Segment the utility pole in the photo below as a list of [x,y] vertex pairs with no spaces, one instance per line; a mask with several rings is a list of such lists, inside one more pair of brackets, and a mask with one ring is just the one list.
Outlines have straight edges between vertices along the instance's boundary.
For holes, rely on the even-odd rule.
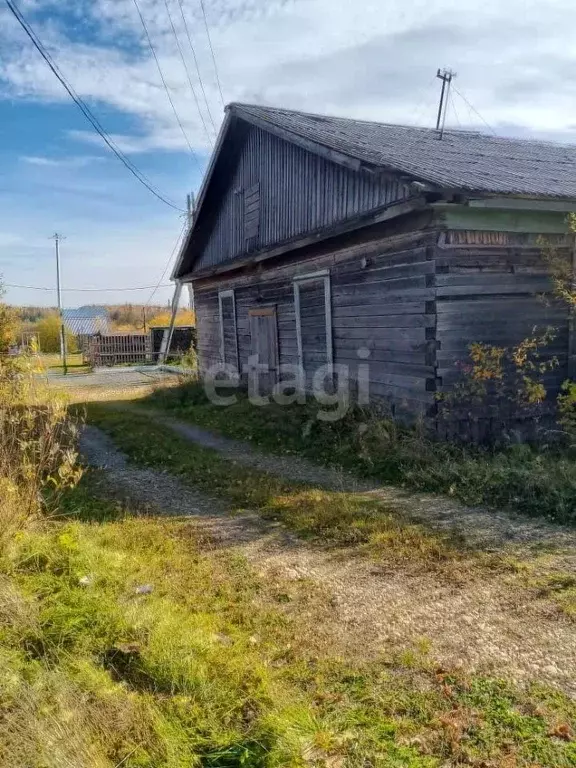
[[[187,195],[187,200],[188,222],[189,228],[191,228],[192,224],[195,201],[194,194]],[[193,283],[188,283],[189,303],[189,307],[191,311],[195,312],[195,301],[193,287]]]
[[441,140],[443,136],[451,84],[453,78],[456,77],[456,73],[449,69],[442,69],[438,68],[436,77],[442,80],[442,85],[440,99],[437,116],[436,126],[436,130],[440,132],[439,139]]
[[64,375],[67,374],[67,361],[66,338],[62,303],[61,290],[60,263],[60,250],[59,248],[61,240],[65,239],[61,234],[55,233],[51,239],[54,239],[55,243],[56,265],[57,295],[58,311],[60,323],[60,354],[62,361]]
[[[175,325],[176,317],[179,307],[182,289],[182,282],[177,279],[171,307],[172,307],[170,325],[164,335],[161,345],[159,357],[159,363],[164,364],[169,354]],[[191,227],[193,216],[194,198],[194,194],[187,194],[187,215],[188,227]]]
[[193,193],[187,195],[187,208],[188,222],[189,226],[191,225],[193,216],[194,202],[194,197]]

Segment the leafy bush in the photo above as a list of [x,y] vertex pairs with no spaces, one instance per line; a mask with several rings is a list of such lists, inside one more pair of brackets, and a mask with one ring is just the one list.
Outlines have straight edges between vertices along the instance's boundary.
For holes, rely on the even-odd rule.
[[194,372],[194,375],[197,376],[198,372],[198,356],[196,350],[192,344],[189,349],[182,357],[180,362],[181,362],[182,367]]
[[[61,321],[57,313],[52,313],[44,317],[38,321],[35,327],[36,334],[40,351],[44,353],[56,353],[60,351],[60,343]],[[73,353],[77,351],[77,346],[75,336],[68,330],[66,330],[66,343],[68,352]]]
[[570,381],[566,381],[563,385],[562,390],[558,398],[558,403],[559,423],[570,441],[572,445],[576,445],[576,382]]
[[547,394],[543,381],[544,374],[558,366],[558,360],[548,352],[547,348],[556,335],[555,329],[549,328],[540,332],[535,328],[532,335],[524,339],[513,347],[502,347],[481,343],[471,343],[468,358],[459,365],[461,377],[450,392],[439,395],[438,400],[439,417],[448,424],[455,419],[473,421],[482,418],[492,417],[491,431],[483,438],[490,442],[497,442],[507,438],[513,426],[531,423],[533,429],[544,414]]

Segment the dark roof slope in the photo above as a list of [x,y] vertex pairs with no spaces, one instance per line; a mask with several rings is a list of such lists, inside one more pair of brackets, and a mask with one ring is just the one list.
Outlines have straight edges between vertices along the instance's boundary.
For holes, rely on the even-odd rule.
[[334,117],[330,117],[271,107],[234,103],[229,108],[232,113],[247,120],[254,119],[292,134],[296,140],[300,137],[370,165],[404,173],[434,185],[488,193],[559,198],[576,198],[576,146],[541,141],[490,136],[475,132],[447,130],[441,141],[436,130]]

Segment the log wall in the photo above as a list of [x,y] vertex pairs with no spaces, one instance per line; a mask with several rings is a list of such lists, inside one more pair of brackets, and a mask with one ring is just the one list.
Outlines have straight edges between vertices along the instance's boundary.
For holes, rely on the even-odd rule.
[[[278,321],[278,344],[280,364],[299,363],[293,286],[295,277],[327,270],[330,276],[333,363],[348,365],[353,378],[360,364],[370,363],[370,397],[387,403],[397,416],[436,416],[437,393],[450,391],[460,375],[459,364],[467,359],[470,343],[479,342],[505,347],[514,346],[526,338],[554,327],[556,336],[543,357],[557,359],[557,366],[543,377],[552,402],[568,375],[569,329],[567,309],[551,298],[551,284],[539,249],[533,241],[528,245],[522,236],[491,237],[489,233],[454,233],[433,229],[386,236],[366,235],[366,239],[348,244],[336,241],[248,269],[195,282],[199,355],[203,369],[219,361],[220,341],[218,291],[235,290],[240,365],[246,365],[251,348],[248,310],[258,306],[275,305]],[[317,293],[319,317],[323,311],[321,291]],[[315,350],[310,348],[304,358],[314,361]],[[359,358],[358,350],[367,350],[367,360]]]
[[[280,364],[299,364],[294,297],[294,277],[328,269],[330,277],[333,346],[334,364],[348,366],[354,379],[359,364],[370,364],[370,392],[374,396],[389,403],[393,411],[405,414],[423,414],[434,404],[435,362],[434,261],[437,232],[418,232],[377,239],[317,254],[310,250],[303,256],[286,259],[282,264],[209,280],[195,281],[199,357],[202,370],[220,361],[219,291],[235,290],[239,357],[241,367],[247,363],[251,348],[250,339],[249,310],[259,306],[274,305],[277,313]],[[305,359],[314,362],[315,348],[306,348]],[[323,296],[318,292],[318,308],[320,315],[324,312]],[[358,357],[358,350],[366,351],[367,359]],[[323,355],[317,365],[326,361]]]

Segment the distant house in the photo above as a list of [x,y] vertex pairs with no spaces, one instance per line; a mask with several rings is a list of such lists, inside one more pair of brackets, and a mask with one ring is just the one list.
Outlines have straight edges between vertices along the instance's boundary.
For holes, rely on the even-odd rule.
[[83,350],[88,339],[96,334],[107,335],[110,331],[110,318],[108,310],[104,307],[98,306],[84,306],[77,309],[67,309],[63,311],[63,318],[65,326],[71,334],[76,337],[79,347]]
[[576,147],[448,130],[442,137],[434,130],[315,115],[269,107],[231,104],[201,190],[193,223],[172,277],[194,285],[200,367],[204,371],[220,360],[242,369],[255,354],[275,377],[282,363],[300,364],[309,376],[321,363],[348,364],[353,372],[368,356],[371,397],[385,399],[394,411],[412,414],[433,413],[438,392],[448,388],[458,374],[456,363],[464,358],[472,341],[511,345],[531,334],[535,326],[554,325],[559,330],[550,352],[560,363],[547,382],[554,391],[567,376],[575,341],[570,336],[567,310],[538,297],[551,288],[537,242],[544,234],[562,246],[567,245],[565,216],[576,207]]

